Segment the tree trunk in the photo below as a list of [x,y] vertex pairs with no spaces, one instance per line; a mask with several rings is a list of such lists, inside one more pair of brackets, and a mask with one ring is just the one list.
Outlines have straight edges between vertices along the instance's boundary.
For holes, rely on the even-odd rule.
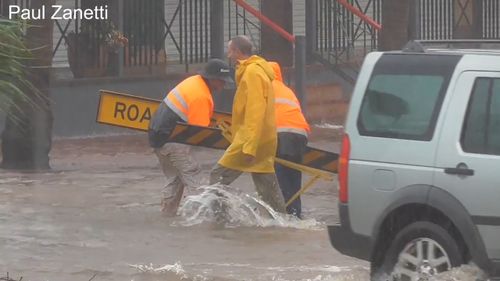
[[383,51],[394,50],[401,50],[410,38],[410,11],[412,0],[384,0],[382,3],[382,30],[380,31],[379,42],[379,50]]
[[[2,168],[11,169],[19,169],[40,170],[49,169],[49,154],[51,147],[53,117],[50,106],[49,97],[50,67],[52,62],[53,30],[53,22],[48,16],[48,19],[31,21],[26,36],[28,48],[33,49],[33,58],[28,63],[29,67],[28,78],[40,94],[35,93],[29,89],[24,89],[34,103],[19,99],[15,107],[10,110],[6,119],[5,129],[2,135]],[[40,9],[44,4],[48,15],[52,14],[52,6],[56,0],[31,0],[30,9]]]

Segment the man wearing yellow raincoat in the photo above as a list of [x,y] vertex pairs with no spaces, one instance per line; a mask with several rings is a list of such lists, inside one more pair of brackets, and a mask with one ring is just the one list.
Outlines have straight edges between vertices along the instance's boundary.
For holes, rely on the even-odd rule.
[[252,54],[252,45],[248,38],[239,35],[228,42],[228,56],[236,65],[236,80],[237,88],[234,99],[232,111],[232,122],[231,129],[232,143],[226,150],[224,154],[212,171],[210,177],[210,184],[220,183],[227,185],[234,181],[244,172],[250,172],[259,196],[275,210],[281,212],[285,212],[285,203],[274,172],[274,163],[277,146],[277,138],[275,116],[274,95],[272,83],[274,76],[274,71],[267,61],[260,57]]

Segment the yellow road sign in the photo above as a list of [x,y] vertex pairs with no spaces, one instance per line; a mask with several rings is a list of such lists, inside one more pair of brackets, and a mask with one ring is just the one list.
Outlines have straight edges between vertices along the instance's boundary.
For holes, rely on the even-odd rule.
[[105,124],[123,127],[145,131],[147,131],[149,123],[160,102],[159,100],[150,99],[108,91],[101,91],[97,117],[97,122]]
[[[149,123],[161,100],[150,99],[109,91],[101,90],[99,107],[97,117],[97,122],[105,124],[123,127],[138,130],[147,131]],[[222,131],[219,128],[194,126],[178,122],[168,141],[218,149],[224,149],[228,147],[229,143],[224,136]],[[298,163],[312,168],[335,173],[337,172],[337,166],[338,154],[307,146],[302,163]],[[224,124],[230,127],[231,119],[231,114],[219,112],[214,112],[212,126]]]
[[[97,122],[105,124],[123,127],[138,130],[147,131],[150,120],[161,102],[161,100],[152,99],[104,90],[101,90],[97,118]],[[212,126],[221,121],[231,122],[231,116],[229,113],[219,112],[215,111],[212,117]]]

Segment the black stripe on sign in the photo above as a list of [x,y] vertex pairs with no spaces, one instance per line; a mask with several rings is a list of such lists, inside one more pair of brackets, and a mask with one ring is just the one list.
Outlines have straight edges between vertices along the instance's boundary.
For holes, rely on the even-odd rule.
[[[200,127],[191,125],[181,124],[176,125],[179,126],[184,126],[188,128],[176,136],[169,140],[174,142],[197,146],[200,146],[210,148],[214,148],[214,144],[223,138],[221,134],[220,130],[213,128]],[[187,140],[192,137],[204,130],[208,130],[212,131],[212,134],[204,139],[198,143],[188,143]]]
[[188,128],[184,130],[184,131],[178,134],[173,138],[168,139],[171,141],[187,144],[186,141],[187,139],[197,133],[198,128],[193,127],[189,126],[182,124],[184,125],[176,125],[179,126],[184,126]]
[[209,136],[202,141],[203,145],[205,145],[208,147],[213,147],[218,142],[224,138],[220,130],[213,130],[212,135]]
[[337,160],[339,156],[337,153],[334,153],[329,151],[321,150],[323,149],[314,148],[307,146],[305,150],[304,155],[312,151],[316,151],[321,152],[330,157],[332,157],[333,160]]
[[323,169],[322,167],[332,162],[336,162],[336,158],[331,156],[332,155],[326,155],[326,156],[319,158],[309,163],[308,162],[308,166],[314,167],[319,169]]

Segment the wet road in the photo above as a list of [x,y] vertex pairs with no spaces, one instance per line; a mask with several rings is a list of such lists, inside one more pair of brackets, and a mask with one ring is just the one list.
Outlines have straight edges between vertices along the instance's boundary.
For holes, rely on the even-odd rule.
[[[34,281],[101,280],[171,281],[182,280],[310,280],[314,281],[335,280],[368,280],[368,263],[340,255],[330,246],[325,225],[337,221],[336,182],[320,182],[303,197],[305,222],[288,222],[288,227],[245,226],[225,228],[209,222],[187,226],[184,217],[166,218],[159,211],[160,194],[164,181],[155,157],[148,148],[143,135],[94,139],[60,140],[55,142],[52,154],[53,172],[33,174],[0,171],[0,274],[8,272],[12,278]],[[195,156],[207,172],[219,157],[220,150],[195,149]],[[253,184],[248,176],[242,176],[232,186],[246,193],[254,194]],[[330,150],[338,149],[325,142],[318,142],[313,145]]]
[[[342,256],[329,246],[324,223],[336,221],[336,200],[334,183],[321,183],[304,197],[305,215],[309,224],[295,228],[273,227],[242,227],[224,228],[211,223],[183,227],[183,217],[173,219],[163,217],[159,211],[160,192],[164,181],[155,157],[148,148],[142,135],[122,138],[67,140],[56,141],[51,156],[54,171],[40,174],[26,174],[2,171],[0,181],[0,253],[0,272],[9,272],[11,277],[21,277],[25,280],[88,280],[97,273],[93,280],[182,280],[247,280],[323,280],[328,276],[348,274],[352,269],[366,275],[366,263]],[[195,155],[207,172],[220,155],[220,151],[196,148]],[[232,185],[246,193],[254,194],[250,177],[244,175]],[[319,223],[311,223],[313,218]]]

